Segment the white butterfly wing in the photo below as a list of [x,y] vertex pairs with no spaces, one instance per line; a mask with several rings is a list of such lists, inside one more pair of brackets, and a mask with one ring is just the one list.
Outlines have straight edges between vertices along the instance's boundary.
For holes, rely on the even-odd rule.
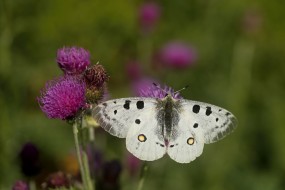
[[206,103],[196,101],[186,100],[181,100],[181,104],[183,111],[188,113],[192,116],[191,117],[195,118],[195,122],[199,124],[198,125],[202,127],[204,135],[205,143],[207,144],[215,142],[222,139],[223,138],[227,135],[231,133],[237,126],[237,122],[238,123],[236,118],[232,113],[225,109],[217,106]]
[[204,143],[206,144],[215,142],[221,139],[233,131],[233,129],[237,127],[237,120],[233,114],[226,110],[222,108],[206,103],[188,100],[180,100],[179,121],[178,125],[173,127],[174,134],[170,140],[167,152],[171,158],[178,162],[183,163],[189,163],[202,154]]
[[100,104],[96,106],[93,112],[93,116],[103,129],[115,136],[122,138],[126,138],[126,145],[128,150],[134,155],[140,159],[149,161],[158,159],[162,157],[166,153],[166,149],[162,135],[160,130],[158,130],[162,128],[158,124],[156,117],[156,106],[157,100],[153,98],[138,98],[126,98],[110,100]]
[[161,158],[166,152],[166,148],[162,134],[161,126],[159,126],[156,117],[157,112],[155,107],[142,111],[144,113],[139,115],[131,121],[132,125],[129,130],[127,135],[126,142],[127,147],[128,151],[138,158],[142,160],[151,161]]
[[179,115],[179,121],[177,126],[173,126],[172,133],[172,134],[169,141],[167,149],[167,152],[170,157],[171,158],[177,162],[182,163],[188,163],[196,159],[196,157],[200,156],[202,154],[204,145],[204,138],[203,131],[201,127],[196,127],[195,122],[195,118],[190,114],[184,111],[181,111]]
[[154,107],[155,99],[149,98],[138,98],[134,97],[134,98],[113,99],[97,105],[94,109],[92,113],[93,118],[99,123],[102,128],[111,134],[120,138],[126,138],[128,130],[132,124],[131,122],[135,118],[142,114],[143,110],[150,109],[148,108]]

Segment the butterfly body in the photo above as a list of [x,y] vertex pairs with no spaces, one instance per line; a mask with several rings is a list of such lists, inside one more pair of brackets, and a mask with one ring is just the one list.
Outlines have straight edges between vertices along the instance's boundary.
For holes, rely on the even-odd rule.
[[173,133],[172,133],[175,129],[174,127],[178,124],[179,118],[179,102],[173,98],[172,99],[171,95],[167,95],[164,99],[160,100],[158,98],[157,109],[160,111],[158,111],[156,116],[159,124],[159,126],[161,129],[161,133],[164,138],[165,143],[169,142],[170,139]]
[[202,154],[204,144],[212,143],[221,139],[232,131],[237,125],[237,120],[231,113],[224,109],[210,104],[188,100],[180,99],[174,99],[169,93],[164,99],[137,97],[110,100],[96,106],[92,113],[94,117],[104,130],[115,136],[122,138],[126,138],[126,144],[128,151],[140,159],[150,161],[161,158],[164,154],[168,154],[172,159],[180,163],[189,163]]

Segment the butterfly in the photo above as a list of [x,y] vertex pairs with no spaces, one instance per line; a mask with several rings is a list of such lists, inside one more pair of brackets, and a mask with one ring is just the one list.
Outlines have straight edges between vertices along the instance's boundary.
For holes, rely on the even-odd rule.
[[233,131],[237,126],[237,119],[232,113],[222,108],[209,104],[201,102],[183,99],[175,99],[170,93],[161,99],[157,98],[135,97],[110,100],[97,105],[92,112],[92,116],[101,126],[101,127],[112,135],[121,138],[126,138],[126,146],[128,151],[141,160],[150,161],[156,160],[162,157],[166,154],[172,159],[179,163],[188,163],[194,160],[202,154],[204,145],[218,141]]

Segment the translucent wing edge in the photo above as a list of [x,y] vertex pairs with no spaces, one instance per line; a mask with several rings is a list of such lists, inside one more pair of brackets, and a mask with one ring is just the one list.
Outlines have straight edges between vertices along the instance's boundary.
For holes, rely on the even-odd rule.
[[[104,110],[101,105],[97,105],[94,109],[94,110],[92,114],[93,117],[103,129],[109,133],[114,136],[116,136],[120,138],[125,138],[125,136],[121,135],[123,133],[119,133],[114,130],[112,125],[111,124],[106,122],[105,120],[110,121],[111,119],[105,112],[104,114]],[[120,125],[123,130],[123,125],[121,123],[117,123],[117,125]]]
[[236,117],[232,114],[230,112],[226,112],[230,115],[227,116],[227,120],[220,126],[218,127],[219,131],[218,132],[216,127],[211,129],[206,132],[204,136],[205,138],[205,143],[208,144],[216,142],[224,138],[231,133],[236,129],[238,125],[238,121]]

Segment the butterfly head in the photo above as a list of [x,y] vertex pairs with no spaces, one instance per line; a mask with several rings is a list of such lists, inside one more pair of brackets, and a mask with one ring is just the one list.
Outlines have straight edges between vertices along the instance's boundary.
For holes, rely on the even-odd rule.
[[176,94],[167,93],[163,99],[165,101],[172,102],[176,101],[176,98],[173,96]]

